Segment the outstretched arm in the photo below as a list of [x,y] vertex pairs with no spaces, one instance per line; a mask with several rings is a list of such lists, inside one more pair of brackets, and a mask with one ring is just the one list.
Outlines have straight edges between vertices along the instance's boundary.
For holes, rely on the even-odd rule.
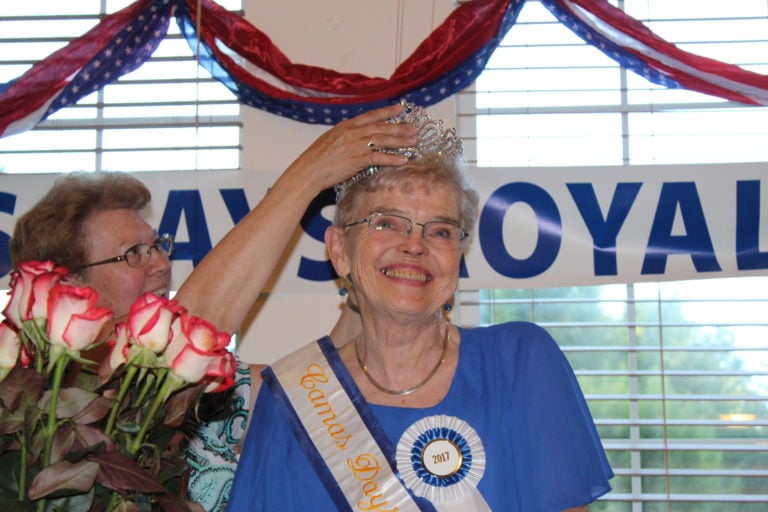
[[395,105],[365,113],[340,123],[323,134],[287,168],[256,207],[222,238],[194,270],[180,288],[175,298],[193,314],[204,318],[221,330],[231,333],[238,329],[272,273],[310,202],[321,192],[371,165],[394,166],[405,163],[405,157],[372,151],[368,144],[371,140],[379,147],[407,147],[416,143],[416,130],[412,126],[384,122],[402,111],[402,106]]

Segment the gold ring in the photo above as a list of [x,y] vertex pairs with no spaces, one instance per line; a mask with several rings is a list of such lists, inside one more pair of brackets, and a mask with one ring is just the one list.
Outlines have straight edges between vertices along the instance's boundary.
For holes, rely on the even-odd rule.
[[376,145],[372,138],[370,138],[367,144],[367,145],[371,151],[375,151]]

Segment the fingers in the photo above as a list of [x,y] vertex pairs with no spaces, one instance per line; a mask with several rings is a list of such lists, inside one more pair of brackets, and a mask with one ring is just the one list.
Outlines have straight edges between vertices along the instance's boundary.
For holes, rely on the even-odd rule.
[[[347,129],[354,132],[353,141],[356,136],[368,150],[373,151],[382,148],[396,148],[407,147],[415,144],[417,136],[417,130],[413,125],[387,122],[403,108],[399,105],[395,105],[364,114],[351,120],[354,127],[339,127],[343,130]],[[376,114],[370,116],[367,114]]]
[[[367,139],[366,146],[370,150],[379,150],[383,148],[394,148],[411,147],[417,142],[416,130],[413,126],[407,125],[399,125],[387,124],[386,127],[373,126],[372,128],[377,131],[369,135]],[[389,127],[396,127],[399,129],[393,130]]]
[[404,106],[396,104],[366,112],[339,124],[343,124],[345,123],[359,126],[368,124],[374,122],[385,121],[396,116],[402,112]]
[[368,157],[362,157],[363,165],[359,168],[364,168],[372,166],[383,167],[395,167],[403,165],[408,161],[407,157],[401,155],[379,152],[371,152]]
[[385,148],[390,149],[402,148],[415,146],[417,141],[417,129],[411,125],[386,122],[397,115],[404,109],[401,105],[393,105],[367,112],[338,124],[324,133],[299,156],[289,167],[291,175],[302,175],[300,179],[326,187],[341,182],[360,170],[370,166],[398,166],[407,162],[407,157],[380,151]]
[[401,104],[391,106],[382,108],[367,112],[351,119],[342,122],[335,126],[328,134],[332,137],[337,136],[340,140],[344,139],[347,143],[355,145],[358,140],[362,140],[363,146],[371,150],[384,147],[394,148],[405,147],[415,143],[417,130],[412,125],[387,122],[403,110]]
[[339,123],[318,139],[322,146],[349,146],[349,150],[355,153],[361,148],[367,150],[383,147],[405,147],[415,143],[417,130],[413,126],[405,124],[396,124],[387,121],[398,114],[402,109],[402,105],[394,105],[374,110]]

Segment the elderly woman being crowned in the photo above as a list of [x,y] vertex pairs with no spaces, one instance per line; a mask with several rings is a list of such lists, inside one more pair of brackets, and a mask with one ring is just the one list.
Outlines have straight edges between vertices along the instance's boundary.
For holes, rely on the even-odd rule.
[[515,512],[581,510],[610,489],[611,471],[586,404],[569,364],[551,337],[534,323],[512,322],[488,327],[466,328],[451,325],[447,314],[458,286],[460,263],[477,217],[478,197],[464,171],[461,140],[439,120],[431,119],[421,107],[407,104],[402,113],[388,122],[414,124],[420,133],[416,146],[407,148],[379,147],[375,134],[368,143],[370,150],[408,155],[408,162],[398,167],[369,167],[338,186],[334,223],[326,232],[325,241],[334,268],[356,300],[362,326],[360,333],[337,349],[329,336],[319,339],[267,368],[238,468],[228,510],[295,511],[363,510],[368,511],[489,511]]

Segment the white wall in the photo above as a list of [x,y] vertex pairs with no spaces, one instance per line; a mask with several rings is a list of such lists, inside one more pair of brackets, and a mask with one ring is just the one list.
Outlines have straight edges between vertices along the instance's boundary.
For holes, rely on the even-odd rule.
[[[387,1],[365,0],[244,0],[245,16],[251,23],[269,36],[273,41],[293,62],[387,78],[445,18],[453,8],[452,0],[403,0]],[[338,316],[341,301],[334,283],[328,283],[328,294],[306,295],[272,294],[263,298],[254,308],[251,321],[242,331],[239,352],[241,358],[247,362],[270,363],[279,357],[328,332]],[[249,172],[271,171],[284,168],[307,146],[329,127],[310,125],[288,120],[251,108],[243,107],[243,168]],[[454,100],[450,99],[429,108],[430,114],[449,120],[455,116]]]

